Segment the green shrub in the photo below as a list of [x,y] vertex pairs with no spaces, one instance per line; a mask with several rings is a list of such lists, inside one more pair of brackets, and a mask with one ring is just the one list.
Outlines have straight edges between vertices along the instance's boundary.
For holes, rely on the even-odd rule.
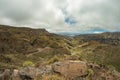
[[23,63],[23,67],[31,66],[35,66],[34,65],[32,61],[26,61],[24,62]]
[[55,56],[49,60],[48,63],[48,64],[52,64],[53,63],[59,61],[59,58],[56,56]]
[[95,72],[91,69],[88,69],[88,76],[95,74],[93,73]]

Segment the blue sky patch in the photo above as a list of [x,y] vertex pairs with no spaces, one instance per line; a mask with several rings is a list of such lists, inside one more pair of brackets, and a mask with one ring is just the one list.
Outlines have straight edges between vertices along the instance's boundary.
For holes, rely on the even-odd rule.
[[65,19],[65,23],[70,24],[68,25],[73,25],[77,23],[77,21],[72,18],[68,17],[66,18]]

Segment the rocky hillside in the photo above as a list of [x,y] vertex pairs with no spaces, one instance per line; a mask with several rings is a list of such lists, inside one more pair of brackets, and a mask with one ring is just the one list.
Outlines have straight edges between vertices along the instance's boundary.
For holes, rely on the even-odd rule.
[[89,61],[99,64],[103,64],[109,66],[115,67],[119,72],[120,70],[120,61],[119,63],[120,57],[120,32],[112,32],[114,33],[107,32],[109,33],[94,34],[90,34],[75,36],[75,40],[74,38],[73,42],[75,45],[75,46],[72,51],[73,51],[73,53],[78,55],[82,57],[80,58],[87,59],[87,61]]
[[1,69],[0,72],[1,70],[0,76],[0,80],[120,80],[120,74],[116,71],[111,71],[106,68],[103,66],[102,66],[95,64],[89,64],[85,62],[81,61],[66,60],[66,61],[55,62],[54,64],[44,66],[34,67],[27,67],[20,69]]
[[[23,28],[19,28],[8,26],[2,26],[1,24],[0,29],[0,42],[3,42],[0,45],[1,48],[0,53],[21,53],[28,54],[26,53],[32,52],[32,49],[34,52],[34,49],[39,48],[43,48],[47,46],[47,47],[56,48],[64,48],[64,46],[66,46],[67,41],[64,37],[54,34],[48,32],[44,29],[37,29]],[[7,49],[7,52],[6,51]]]
[[120,45],[120,32],[105,32],[107,33],[95,34],[87,34],[75,36],[75,40],[76,39],[80,40],[80,42],[84,42],[93,41],[97,41],[101,43],[115,45]]
[[45,59],[46,60],[51,58],[55,56],[61,56],[61,57],[65,55],[70,55],[70,53],[69,48],[71,47],[70,43],[71,44],[67,39],[67,38],[62,36],[51,33],[50,33],[44,29],[39,29],[23,28],[14,27],[10,26],[0,25],[0,63],[1,67],[17,66],[23,66],[21,65],[25,62],[23,61],[31,61],[36,63]]
[[52,33],[50,33],[44,29],[34,29],[22,27],[16,27],[4,25],[0,25],[0,80],[6,80],[10,79],[15,80],[120,80],[120,75],[118,71],[120,71],[120,33],[118,32],[111,33],[93,34],[89,34],[81,35],[73,37],[63,36]]

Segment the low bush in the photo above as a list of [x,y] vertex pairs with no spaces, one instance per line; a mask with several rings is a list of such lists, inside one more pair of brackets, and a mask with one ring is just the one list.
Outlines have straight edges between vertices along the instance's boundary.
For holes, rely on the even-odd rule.
[[24,62],[23,63],[23,67],[32,66],[34,66],[34,63],[31,61],[26,61]]

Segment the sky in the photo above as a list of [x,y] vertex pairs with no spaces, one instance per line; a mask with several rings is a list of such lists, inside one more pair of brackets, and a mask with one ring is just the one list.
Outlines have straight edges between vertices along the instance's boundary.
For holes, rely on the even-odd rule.
[[120,0],[0,0],[0,24],[17,26],[18,27],[23,27],[40,28],[44,28],[50,32],[59,33],[65,32],[72,33],[99,33],[108,31],[112,32],[116,31],[120,31]]

